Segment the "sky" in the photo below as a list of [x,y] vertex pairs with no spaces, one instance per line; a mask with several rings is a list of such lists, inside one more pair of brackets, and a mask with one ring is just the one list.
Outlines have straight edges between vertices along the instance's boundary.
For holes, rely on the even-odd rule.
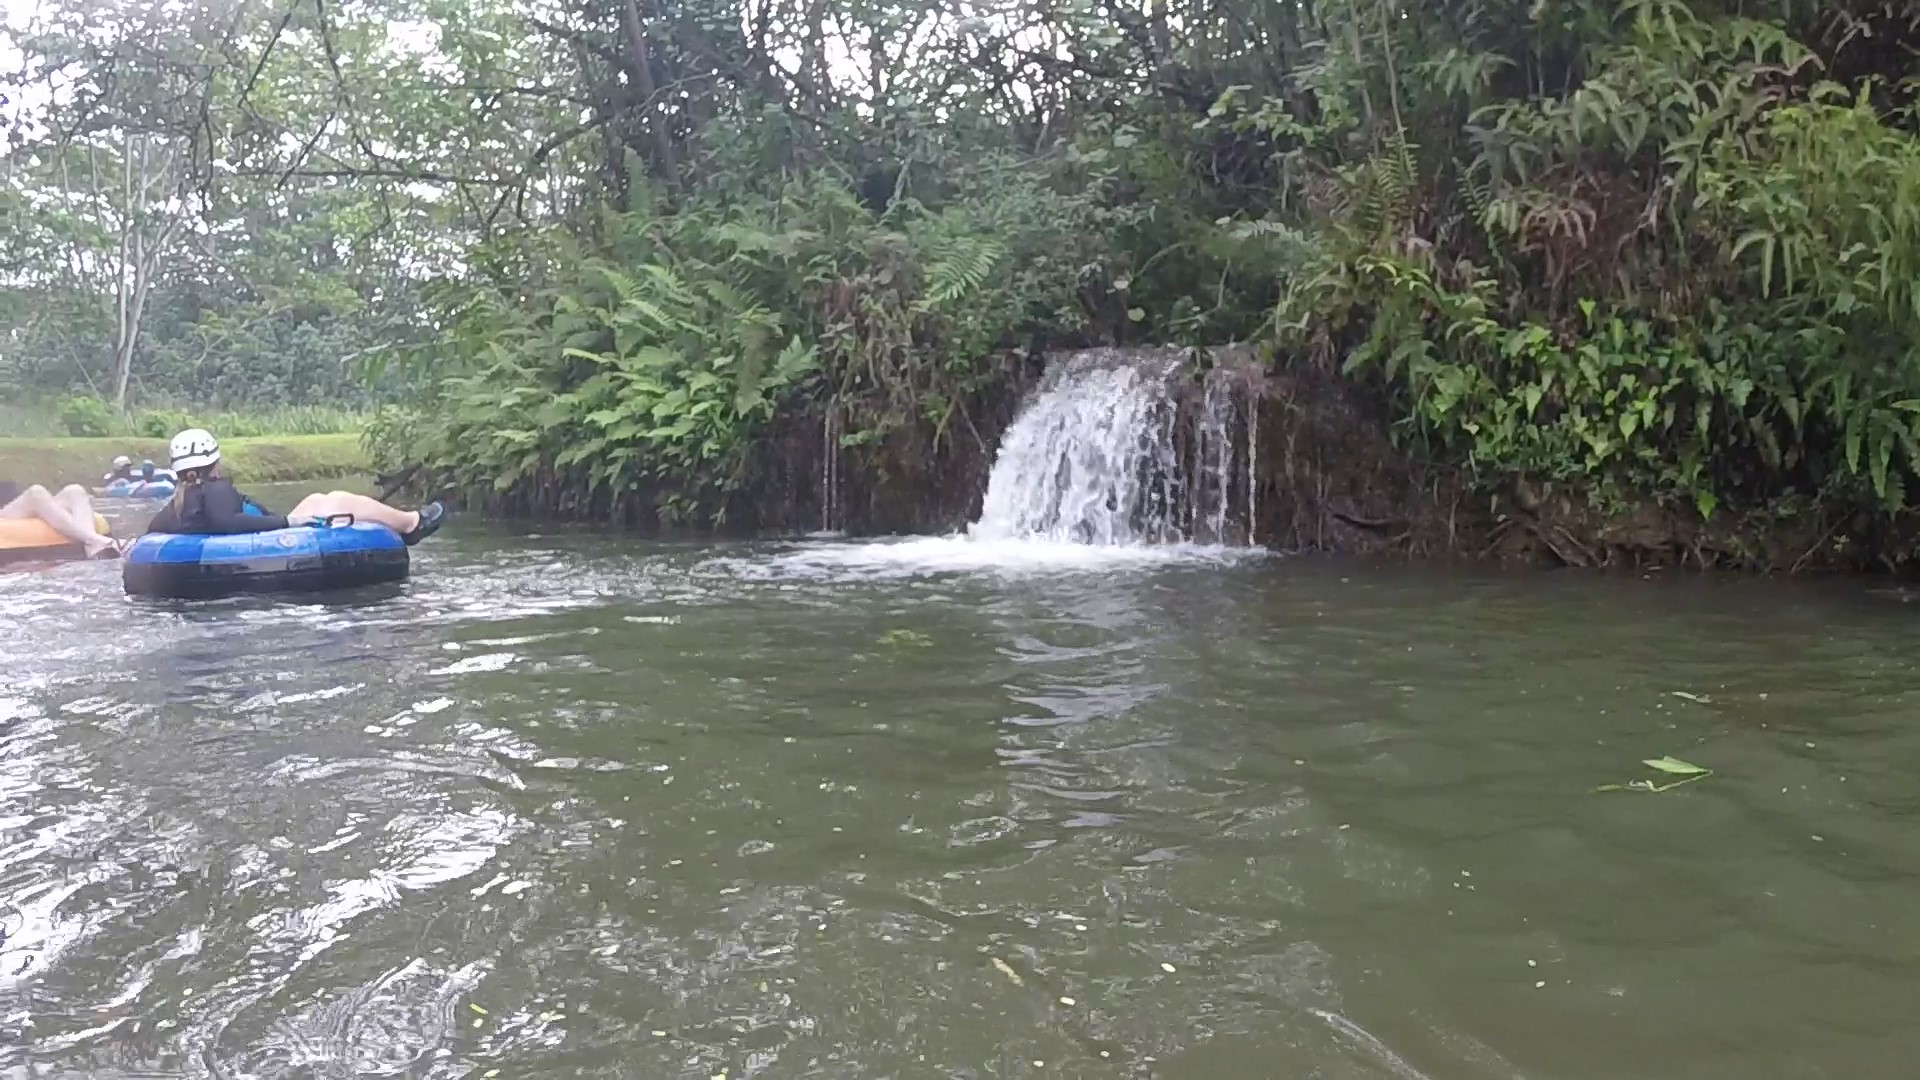
[[7,116],[21,106],[23,98],[20,87],[14,84],[14,76],[19,70],[22,58],[13,38],[11,28],[23,25],[32,14],[37,4],[37,0],[0,0],[0,81],[0,95],[4,95],[12,101],[7,107]]

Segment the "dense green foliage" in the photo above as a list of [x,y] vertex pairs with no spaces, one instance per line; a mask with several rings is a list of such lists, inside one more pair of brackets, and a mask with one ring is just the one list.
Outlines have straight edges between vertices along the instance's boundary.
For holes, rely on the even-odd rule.
[[899,425],[914,425],[935,441],[972,422],[963,414],[983,375],[979,360],[1012,342],[1013,330],[1078,322],[1073,285],[1092,229],[1090,206],[1048,206],[1019,162],[1000,167],[997,186],[968,205],[935,211],[910,203],[879,214],[831,179],[796,182],[773,194],[688,195],[666,213],[644,204],[597,219],[590,249],[565,231],[529,230],[485,248],[487,277],[444,283],[429,291],[447,333],[407,358],[440,376],[424,408],[405,414],[403,452],[505,491],[530,480],[546,491],[612,504],[640,496],[671,520],[719,520],[748,470],[760,434],[782,404],[803,398],[841,402],[848,445],[878,439]]
[[[524,7],[415,0],[271,9],[228,0],[211,77],[186,96],[222,124],[149,124],[154,107],[128,98],[95,140],[128,150],[132,126],[164,132],[198,168],[194,235],[258,237],[243,266],[175,259],[146,372],[175,371],[196,335],[220,335],[223,356],[281,356],[297,373],[353,354],[411,397],[373,433],[380,453],[459,485],[599,514],[638,500],[674,519],[718,518],[784,422],[821,423],[839,442],[926,449],[973,424],[970,405],[1003,371],[994,354],[1044,343],[1249,340],[1270,346],[1276,362],[1340,369],[1391,408],[1400,442],[1500,493],[1518,479],[1608,508],[1651,501],[1711,517],[1723,508],[1900,513],[1920,461],[1920,161],[1910,56],[1920,41],[1920,9],[1883,0],[1224,0],[1036,0],[952,6],[868,0],[581,0]],[[124,218],[67,196],[60,215],[16,210],[15,250],[45,250]],[[0,377],[70,360],[74,320],[42,319],[36,361],[0,356]],[[79,172],[49,134],[15,153],[42,182]],[[49,313],[63,309],[55,258],[41,291],[10,300]]]
[[[380,81],[379,61],[403,67],[372,9],[346,20],[328,4],[266,5],[247,0],[182,3],[50,2],[9,8],[20,21],[0,27],[0,63],[19,70],[0,109],[0,327],[0,398],[19,406],[87,394],[121,407],[181,403],[200,409],[298,404],[365,405],[373,398],[363,361],[424,331],[415,300],[419,279],[467,241],[436,192],[299,165],[332,149],[315,126],[344,140],[389,142],[346,114],[344,104]],[[362,58],[361,71],[328,63],[328,55]]]
[[1600,8],[1561,26],[1533,15],[1508,24],[1398,25],[1378,39],[1382,66],[1400,69],[1395,108],[1367,161],[1335,173],[1334,209],[1310,215],[1313,267],[1289,279],[1279,312],[1286,342],[1340,353],[1348,370],[1369,373],[1401,401],[1408,435],[1487,476],[1568,482],[1608,503],[1650,497],[1688,501],[1706,515],[1727,501],[1750,506],[1796,497],[1899,511],[1920,458],[1920,360],[1913,255],[1920,225],[1911,88],[1886,50],[1920,39],[1912,15],[1875,5],[1717,5],[1637,0],[1605,19]]

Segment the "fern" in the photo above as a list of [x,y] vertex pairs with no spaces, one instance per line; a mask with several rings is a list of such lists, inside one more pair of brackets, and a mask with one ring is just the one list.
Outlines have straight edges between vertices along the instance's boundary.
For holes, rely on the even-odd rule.
[[971,231],[969,222],[961,215],[938,219],[938,228],[924,240],[920,257],[924,267],[923,307],[944,308],[983,290],[1007,254],[1004,244],[991,235]]
[[[632,276],[610,266],[596,261],[591,265],[606,281],[622,303],[631,303],[641,298],[642,290],[639,281]],[[564,310],[567,305],[574,302],[572,297],[563,295],[557,299],[557,307]]]
[[1396,129],[1387,134],[1375,153],[1357,166],[1342,173],[1346,189],[1344,197],[1345,226],[1366,239],[1369,245],[1390,244],[1410,231],[1418,186],[1418,173],[1412,144]]

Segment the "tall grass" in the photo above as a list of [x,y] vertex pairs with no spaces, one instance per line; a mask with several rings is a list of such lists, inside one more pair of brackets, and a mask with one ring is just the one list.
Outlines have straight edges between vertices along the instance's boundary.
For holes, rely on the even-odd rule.
[[324,405],[273,406],[237,411],[205,411],[158,407],[137,408],[123,415],[90,398],[43,402],[0,402],[0,437],[55,437],[74,436],[166,438],[187,427],[204,427],[220,437],[238,437],[357,433],[365,429],[371,410]]

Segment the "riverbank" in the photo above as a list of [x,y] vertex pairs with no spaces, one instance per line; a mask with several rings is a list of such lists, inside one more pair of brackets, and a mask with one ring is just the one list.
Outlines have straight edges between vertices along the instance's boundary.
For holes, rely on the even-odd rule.
[[[1095,368],[1141,366],[1156,372],[1119,396],[1098,380],[1072,388],[1052,404],[1064,426],[1027,440],[1027,450],[1063,455],[1057,462],[1031,462],[1019,484],[1072,482],[1093,487],[1038,498],[1038,506],[1074,509],[1077,519],[1041,522],[1036,536],[1086,531],[1089,508],[1111,507],[1117,516],[1093,532],[1124,541],[1252,542],[1273,550],[1489,563],[1509,566],[1725,569],[1752,572],[1905,572],[1920,563],[1920,519],[1782,491],[1760,506],[1721,506],[1706,514],[1689,499],[1616,499],[1608,510],[1575,484],[1548,485],[1492,469],[1479,473],[1409,439],[1395,440],[1395,409],[1374,389],[1321,365],[1294,358],[1271,359],[1244,345],[1197,350],[1143,347],[992,358],[993,377],[980,379],[944,429],[911,418],[872,440],[836,438],[853,427],[820,402],[793,401],[755,440],[720,519],[667,522],[659,511],[673,479],[590,493],[547,468],[504,490],[431,469],[417,456],[375,463],[381,471],[407,475],[413,495],[446,495],[472,510],[511,518],[611,523],[645,535],[702,532],[748,537],[828,530],[852,535],[945,534],[976,522],[1016,418],[1035,406],[1047,372],[1105,357]],[[1171,486],[1153,499],[1133,481],[1148,474]]]
[[[241,437],[222,442],[222,455],[229,474],[240,483],[265,483],[336,478],[369,471],[370,465],[357,432],[322,435]],[[0,476],[21,483],[39,483],[54,487],[71,483],[96,484],[115,456],[123,453],[138,461],[149,459],[161,464],[167,460],[168,440],[148,438],[0,438]]]

